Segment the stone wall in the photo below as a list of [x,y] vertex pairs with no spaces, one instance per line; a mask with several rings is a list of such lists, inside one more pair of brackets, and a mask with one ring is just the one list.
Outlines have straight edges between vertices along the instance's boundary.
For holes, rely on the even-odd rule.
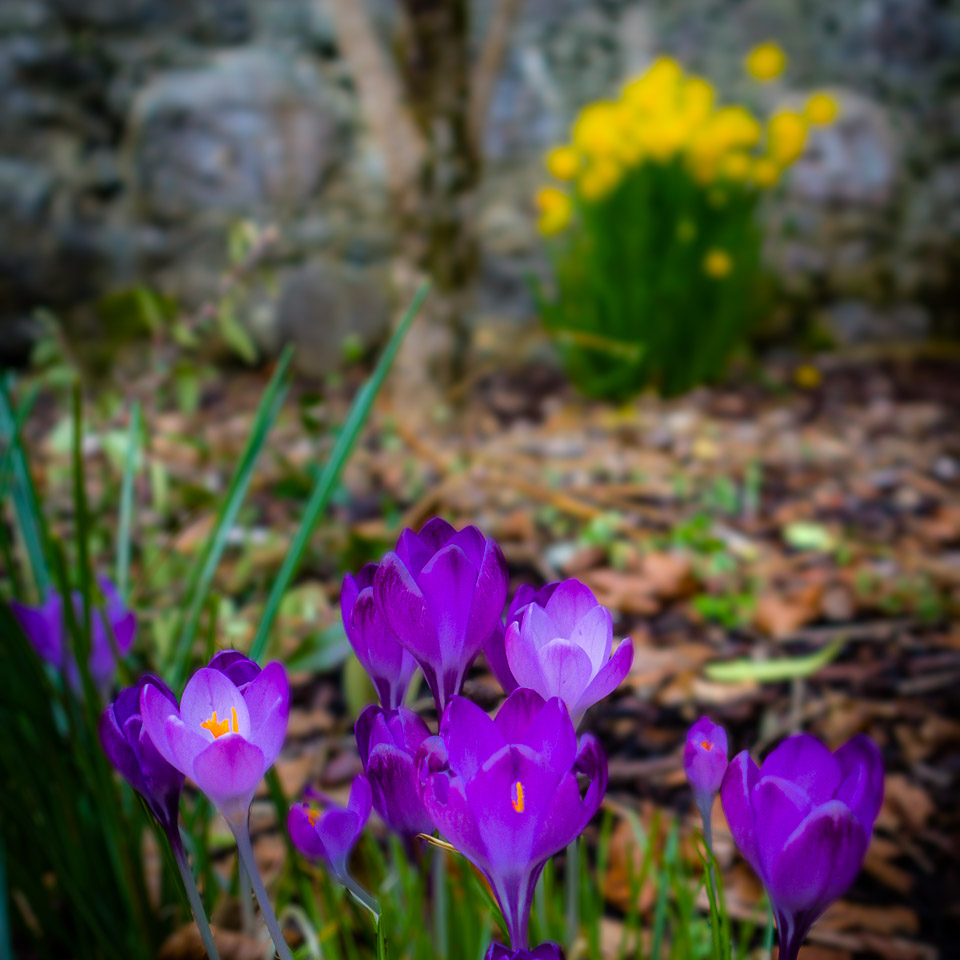
[[[10,358],[29,340],[33,309],[44,305],[70,320],[81,306],[131,282],[147,282],[192,303],[208,295],[225,263],[225,231],[238,217],[277,223],[282,239],[271,255],[280,294],[261,307],[257,335],[267,347],[290,335],[311,343],[318,369],[336,361],[336,341],[349,329],[373,337],[387,320],[382,280],[392,244],[384,193],[384,162],[365,132],[324,0],[1,0],[0,5],[0,83],[5,94],[0,128],[0,351]],[[527,0],[492,107],[487,137],[489,168],[481,217],[486,252],[478,320],[533,323],[525,278],[542,265],[529,199],[538,180],[541,149],[562,135],[579,105],[613,91],[621,78],[660,52],[671,53],[733,95],[747,94],[741,57],[754,41],[777,38],[792,56],[785,99],[825,84],[842,92],[845,117],[796,169],[770,217],[779,229],[770,254],[784,274],[794,313],[820,312],[840,338],[916,336],[938,325],[956,328],[960,216],[960,15],[955,4],[920,0]],[[392,28],[393,0],[368,0],[386,37]],[[493,0],[476,0],[478,37]]]

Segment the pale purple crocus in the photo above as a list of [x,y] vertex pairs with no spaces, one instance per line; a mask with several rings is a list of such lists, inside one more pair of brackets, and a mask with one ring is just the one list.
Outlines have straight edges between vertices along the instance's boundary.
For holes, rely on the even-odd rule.
[[507,660],[505,646],[505,630],[514,622],[519,623],[526,608],[531,602],[544,606],[559,585],[559,580],[537,589],[528,584],[521,584],[515,593],[508,608],[504,624],[498,623],[484,646],[484,654],[491,669],[506,694],[512,693],[519,685],[514,677]]
[[531,950],[521,949],[513,950],[498,943],[492,943],[485,955],[484,960],[564,960],[564,954],[560,946],[555,943],[544,943]]
[[707,717],[701,717],[688,731],[684,752],[684,764],[685,772],[703,823],[704,835],[708,848],[712,849],[711,815],[714,797],[719,789],[728,765],[728,749],[726,731],[720,726],[715,724]]
[[[494,720],[472,702],[454,696],[442,717],[439,736],[428,738],[420,748],[418,771],[423,806],[443,837],[480,870],[490,883],[499,902],[513,949],[528,950],[527,930],[531,903],[536,883],[548,859],[578,837],[601,803],[607,784],[607,763],[601,748],[593,737],[585,734],[578,748],[575,730],[565,705],[557,697],[545,703],[532,689],[518,689],[506,700]],[[589,782],[582,795],[578,777],[581,773]]]
[[776,918],[782,960],[795,960],[810,928],[832,902],[849,888],[861,867],[883,796],[884,776],[882,758],[876,745],[866,736],[858,735],[833,753],[817,739],[806,734],[790,737],[771,752],[759,769],[746,751],[737,755],[730,764],[720,789],[724,812],[738,848],[764,883]]
[[255,862],[248,828],[249,808],[258,784],[279,753],[285,737],[289,713],[290,690],[286,670],[276,661],[260,670],[256,664],[234,650],[218,654],[208,666],[197,671],[186,685],[179,708],[152,685],[145,685],[140,696],[143,725],[161,755],[178,770],[191,778],[219,809],[236,838],[239,856],[245,867],[276,948],[283,960],[293,960],[274,913]]
[[420,664],[440,715],[451,698],[461,690],[466,673],[500,619],[506,598],[507,574],[505,561],[498,545],[470,525],[459,532],[443,519],[433,518],[416,534],[406,529],[400,536],[396,550],[385,555],[374,576],[374,593],[378,609],[399,640]]
[[409,848],[416,834],[433,832],[433,825],[420,800],[417,787],[416,758],[420,745],[431,735],[428,727],[417,714],[404,707],[389,712],[371,704],[361,714],[355,726],[356,740],[363,768],[371,788],[374,808],[386,824],[404,840]]
[[612,618],[608,609],[600,604],[588,587],[573,578],[560,583],[546,595],[545,603],[536,597],[526,604],[519,619],[508,623],[504,640],[506,660],[517,685],[535,690],[544,698],[558,697],[566,704],[575,725],[579,726],[584,714],[589,707],[615,690],[629,671],[633,661],[633,643],[629,638],[621,642],[611,657],[613,638]]
[[402,704],[417,664],[412,654],[403,647],[376,604],[373,586],[378,564],[371,563],[366,565],[354,576],[347,574],[342,585],[340,598],[342,620],[347,637],[359,661],[371,678],[382,706],[389,711]]
[[[133,645],[136,629],[136,615],[126,607],[112,583],[105,578],[99,578],[98,585],[104,601],[102,609],[95,607],[90,614],[90,650],[88,666],[93,683],[102,694],[108,690],[116,672],[117,656],[124,657]],[[41,659],[60,670],[74,690],[79,690],[81,685],[79,670],[73,654],[67,632],[63,595],[54,591],[49,594],[44,603],[36,607],[11,601],[11,608]],[[71,596],[75,617],[81,622],[83,617],[82,596],[76,590]]]
[[354,778],[346,807],[338,806],[325,796],[310,790],[307,796],[323,802],[323,809],[318,809],[308,801],[293,805],[288,814],[288,831],[295,846],[307,859],[323,864],[327,870],[338,882],[349,890],[376,915],[378,910],[374,900],[353,880],[348,868],[349,857],[369,818],[372,804],[372,791],[366,776],[361,774]]
[[149,674],[140,678],[134,686],[124,689],[102,714],[98,729],[102,746],[109,761],[141,796],[165,833],[169,843],[196,920],[199,933],[210,960],[217,960],[218,955],[209,924],[191,871],[178,826],[179,805],[185,778],[183,774],[159,753],[144,727],[140,704],[142,691],[147,685],[151,686],[175,708],[177,704],[176,697],[161,679]]

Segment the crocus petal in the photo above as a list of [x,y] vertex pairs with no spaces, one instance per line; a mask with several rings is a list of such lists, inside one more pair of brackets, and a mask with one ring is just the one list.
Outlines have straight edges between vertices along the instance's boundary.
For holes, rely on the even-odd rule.
[[267,766],[272,764],[279,753],[285,738],[289,715],[290,688],[286,670],[280,662],[271,662],[265,666],[259,674],[246,688],[242,696],[249,714],[249,733],[246,738],[262,750]]
[[[215,738],[213,732],[202,724],[208,722],[216,711],[219,723],[225,720],[230,723],[228,732],[247,737],[251,734],[249,711],[243,696],[234,683],[224,673],[208,667],[199,669],[188,682],[182,697],[180,712],[181,719],[188,728],[212,742]],[[236,710],[238,730],[234,730],[232,724],[232,710]]]
[[730,762],[720,789],[723,810],[736,845],[755,872],[762,875],[760,855],[755,835],[754,816],[751,801],[753,790],[760,778],[759,770],[747,751],[743,751]]
[[412,575],[396,553],[387,553],[380,564],[375,578],[374,593],[378,607],[403,646],[407,648],[427,674],[428,664],[440,662],[440,650],[436,627],[424,596]]
[[834,755],[840,767],[845,782],[850,782],[851,775],[858,770],[863,770],[860,788],[854,793],[848,792],[846,796],[841,796],[839,789],[836,798],[844,800],[857,816],[866,829],[870,831],[882,805],[884,790],[884,775],[882,755],[874,742],[860,733],[838,749]]
[[63,660],[62,628],[60,618],[60,605],[57,603],[56,616],[52,614],[50,601],[41,608],[36,608],[11,600],[9,605],[31,643],[41,658],[47,662],[62,669],[64,665]]
[[366,777],[361,774],[354,778],[348,802],[347,809],[353,813],[361,824],[365,823],[370,814],[372,803],[372,795],[370,785]]
[[590,659],[594,674],[609,660],[612,647],[613,632],[611,612],[605,607],[597,604],[579,619],[571,632],[562,634],[586,652]]
[[287,825],[288,831],[294,844],[301,854],[313,861],[329,860],[326,849],[308,815],[308,809],[306,805],[297,804],[291,807],[288,814]]
[[178,708],[153,685],[146,685],[141,692],[141,711],[143,719],[143,727],[162,757],[187,776],[193,776],[193,765],[196,756],[207,748],[209,741],[198,733],[187,728],[181,719]]
[[118,652],[122,656],[129,652],[132,646],[136,631],[137,621],[136,616],[133,611],[128,611],[112,623],[112,627]]
[[464,780],[471,779],[488,758],[507,744],[497,724],[477,705],[463,697],[455,696],[450,701],[441,720],[440,735],[447,747],[450,767]]
[[217,652],[207,665],[208,669],[217,670],[222,673],[237,686],[241,693],[245,690],[246,685],[254,680],[261,671],[260,665],[235,649],[229,649]]
[[576,759],[577,751],[576,733],[568,711],[562,700],[552,697],[532,719],[522,736],[507,738],[508,742],[517,742],[529,747],[549,765],[556,769],[565,769],[571,767]]
[[[484,540],[477,530],[476,535],[483,544],[472,595],[467,623],[467,649],[475,655],[486,641],[492,629],[500,622],[506,600],[508,581],[506,563],[499,545],[492,539]],[[470,552],[466,551],[472,563],[477,564]]]
[[425,811],[442,836],[476,866],[483,871],[490,871],[489,853],[486,841],[478,827],[475,809],[464,794],[462,781],[441,773],[428,777],[421,787],[421,797]]
[[806,734],[799,734],[787,738],[767,756],[762,765],[762,775],[780,777],[796,784],[806,791],[815,805],[821,804],[832,798],[841,781],[841,772],[839,764],[827,747],[814,737]]
[[227,734],[216,739],[195,758],[192,776],[198,787],[219,807],[225,808],[232,813],[245,811],[261,778],[269,765],[258,747],[237,734]]
[[556,639],[539,650],[540,665],[544,680],[544,687],[537,691],[548,697],[558,696],[567,703],[576,704],[590,683],[592,669],[588,655],[579,647],[564,639]]
[[[467,625],[472,600],[476,585],[477,570],[464,551],[454,544],[447,544],[429,560],[417,578],[436,628],[445,673],[448,664],[460,665],[462,659],[470,656],[470,651],[467,647]],[[486,638],[486,633],[480,640],[473,654],[477,653],[480,645]]]
[[[487,544],[491,542],[486,539],[477,527],[471,525],[457,531],[448,539],[442,543],[439,542],[435,545],[427,544],[436,552],[445,546],[456,545],[462,550],[475,568],[480,571],[482,565],[484,553]],[[498,619],[502,613],[502,603],[501,609],[497,611]]]
[[419,542],[433,555],[449,542],[457,536],[457,529],[441,517],[434,517],[427,521],[417,535]]
[[[540,691],[546,689],[546,682],[541,668],[538,645],[531,639],[536,635],[531,632],[521,633],[521,625],[513,621],[506,628],[504,642],[505,657],[510,671],[519,687]],[[527,609],[534,610],[534,606]]]
[[509,695],[497,712],[495,722],[503,736],[504,742],[520,743],[525,741],[527,733],[535,719],[543,709],[546,701],[533,689],[521,687]]
[[355,724],[354,733],[362,765],[366,769],[372,735],[375,727],[382,729],[380,736],[384,740],[390,735],[384,716],[382,708],[374,704],[370,704],[362,711]]
[[755,835],[764,877],[768,876],[774,862],[782,850],[787,840],[813,808],[813,804],[805,791],[794,783],[781,778],[762,775],[753,790],[751,801],[754,813]]
[[584,690],[572,711],[576,723],[590,706],[604,698],[617,689],[631,669],[634,655],[633,638],[627,638],[621,642],[611,658],[604,665]]
[[562,632],[544,608],[535,603],[531,603],[526,608],[518,625],[520,635],[537,650],[544,646],[556,638],[562,636]]
[[342,876],[345,872],[347,858],[361,830],[360,819],[353,810],[333,809],[323,813],[315,823],[314,830],[324,849],[326,858],[337,875]]
[[578,623],[598,605],[598,601],[590,589],[580,581],[574,578],[560,582],[545,604],[545,611],[558,628],[561,636],[570,637]]
[[507,659],[505,647],[505,629],[502,624],[496,623],[483,649],[488,665],[505,693],[510,694],[519,686],[509,666]]
[[805,911],[821,912],[832,901],[844,893],[858,873],[867,847],[868,836],[854,814],[840,801],[830,801],[813,810],[796,828],[772,863],[768,875],[768,891],[777,909],[794,913]]

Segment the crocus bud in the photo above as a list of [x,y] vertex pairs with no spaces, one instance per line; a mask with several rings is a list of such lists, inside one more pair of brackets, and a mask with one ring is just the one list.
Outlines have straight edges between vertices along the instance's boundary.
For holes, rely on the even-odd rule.
[[525,606],[521,620],[508,623],[505,636],[506,658],[513,676],[519,685],[534,690],[546,699],[558,697],[565,703],[576,727],[590,706],[611,693],[623,680],[632,665],[633,645],[629,639],[622,642],[612,657],[613,632],[611,614],[581,581],[571,579],[562,582],[551,591],[543,605],[535,598]]
[[564,960],[564,954],[560,946],[554,943],[544,943],[531,950],[522,949],[512,950],[498,943],[492,943],[485,955],[484,960]]
[[[91,610],[91,645],[88,666],[95,686],[102,692],[108,689],[115,674],[117,654],[124,656],[132,646],[136,629],[136,615],[127,609],[112,583],[104,577],[97,580],[104,602],[103,608]],[[80,688],[80,676],[66,633],[63,595],[52,591],[44,603],[37,608],[13,601],[10,606],[40,657],[64,673],[70,685],[76,690]],[[82,618],[82,601],[78,592],[70,596],[76,616]]]
[[730,764],[720,789],[723,808],[736,845],[764,883],[777,921],[782,960],[795,960],[808,931],[829,905],[846,891],[859,872],[882,801],[884,778],[882,756],[872,740],[860,734],[833,753],[813,736],[797,734],[777,746],[759,768],[744,750]]
[[499,622],[506,598],[507,574],[505,561],[498,545],[471,526],[458,531],[442,519],[434,518],[417,534],[408,529],[401,534],[395,551],[385,555],[374,577],[374,594],[378,609],[399,640],[418,662],[434,697],[439,715],[451,698],[461,690],[468,669]]
[[701,717],[689,730],[684,751],[684,765],[687,777],[704,824],[705,833],[709,833],[710,815],[714,796],[719,789],[728,765],[727,737],[724,729],[706,717]]
[[99,735],[105,754],[111,763],[143,798],[161,826],[169,836],[177,831],[179,803],[185,777],[158,752],[144,728],[140,707],[141,692],[145,686],[150,685],[175,708],[177,703],[176,698],[163,681],[151,674],[140,678],[134,686],[124,689],[102,714],[99,725]]
[[416,660],[401,644],[375,602],[373,586],[375,575],[379,565],[371,563],[364,566],[355,577],[349,574],[344,579],[340,595],[342,620],[347,637],[359,661],[371,678],[382,706],[389,711],[401,705],[416,667]]
[[422,719],[415,713],[404,707],[388,712],[372,704],[362,712],[355,726],[357,744],[364,770],[372,790],[373,805],[378,814],[389,827],[409,842],[419,833],[432,833],[434,827],[419,798],[417,786],[416,757],[421,743],[430,736],[430,731]]
[[325,810],[316,810],[307,801],[292,806],[288,815],[288,830],[294,844],[302,855],[313,861],[323,863],[332,876],[345,886],[352,886],[347,864],[352,849],[363,830],[370,815],[372,800],[370,785],[366,777],[361,774],[354,778],[348,803],[345,808],[329,804]]
[[141,692],[141,709],[145,729],[162,756],[185,775],[189,776],[223,813],[234,830],[246,825],[246,818],[256,787],[279,753],[284,740],[288,721],[290,692],[286,671],[280,663],[270,663],[249,680],[252,672],[243,656],[231,658],[221,653],[210,662],[214,665],[199,669],[186,685],[179,709],[153,685],[147,684]]

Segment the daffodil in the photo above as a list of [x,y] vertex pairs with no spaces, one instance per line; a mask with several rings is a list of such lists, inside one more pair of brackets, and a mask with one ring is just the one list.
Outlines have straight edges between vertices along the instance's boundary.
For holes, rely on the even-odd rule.
[[568,194],[554,187],[544,187],[539,190],[536,196],[536,202],[540,212],[538,223],[538,229],[543,235],[548,236],[554,235],[562,231],[568,224],[572,215],[572,201]]
[[819,92],[814,94],[808,99],[804,108],[804,116],[810,124],[819,125],[827,125],[835,121],[839,113],[839,104],[835,97],[825,92]]
[[555,178],[562,181],[572,180],[576,175],[580,167],[580,156],[576,148],[568,145],[562,145],[553,148],[546,154],[545,165],[549,173]]
[[805,117],[796,111],[782,110],[773,114],[768,123],[769,152],[773,158],[783,166],[788,166],[800,157],[806,143],[808,127]]
[[709,250],[704,259],[703,264],[704,272],[710,277],[714,279],[721,279],[727,276],[731,272],[733,265],[732,259],[726,251],[716,248]]
[[768,82],[780,76],[785,68],[787,60],[784,51],[776,44],[772,42],[767,42],[752,48],[745,61],[746,70],[753,78],[761,82]]

